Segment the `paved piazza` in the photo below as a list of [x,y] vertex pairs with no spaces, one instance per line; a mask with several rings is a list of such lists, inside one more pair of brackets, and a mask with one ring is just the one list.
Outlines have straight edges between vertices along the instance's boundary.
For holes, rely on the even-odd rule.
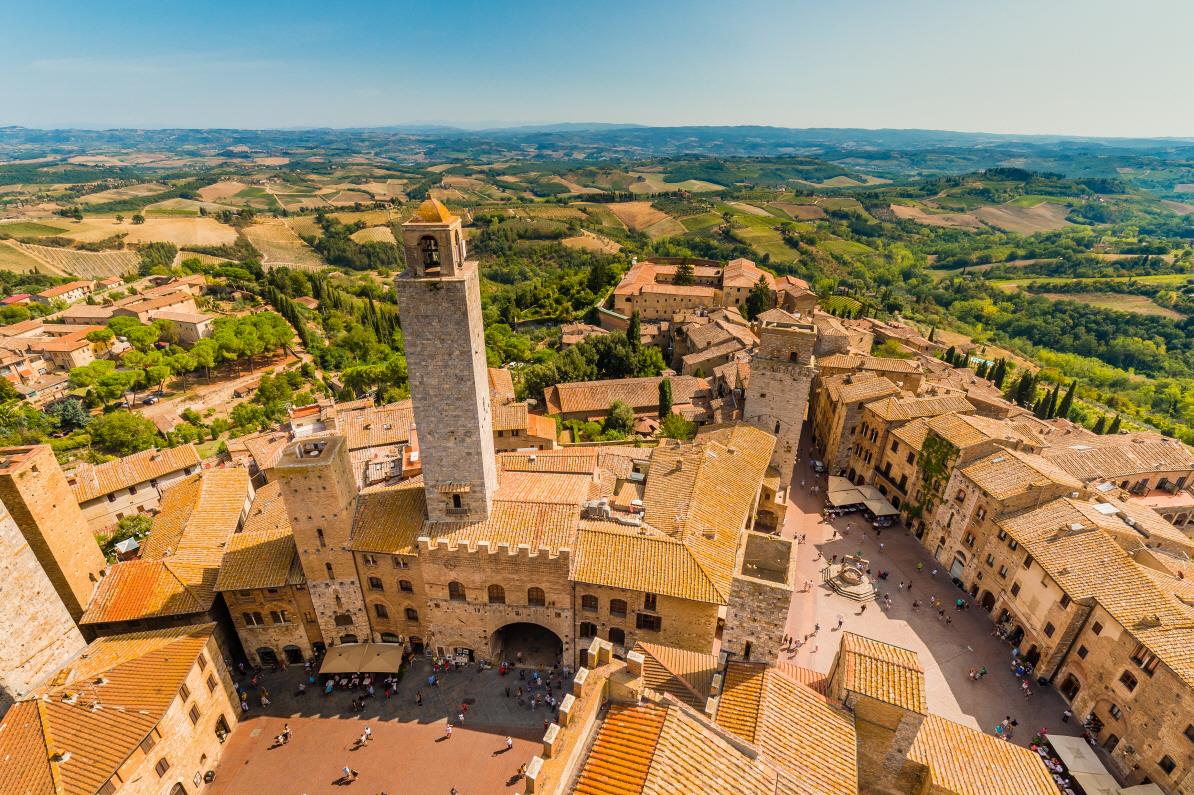
[[[1047,727],[1054,734],[1080,735],[1080,725],[1060,721],[1066,704],[1052,687],[1039,687],[1033,681],[1031,698],[1022,694],[1019,679],[1010,671],[1011,646],[993,635],[991,617],[977,605],[959,613],[952,605],[959,596],[971,602],[970,595],[955,588],[947,572],[901,523],[877,533],[859,513],[825,521],[820,513],[824,503],[826,476],[815,476],[810,467],[809,431],[806,425],[802,452],[796,467],[783,534],[788,539],[803,532],[807,542],[798,546],[797,587],[788,617],[787,633],[800,641],[820,623],[820,629],[794,653],[783,654],[781,659],[827,673],[839,646],[838,616],[844,617],[844,629],[913,650],[925,668],[929,710],[955,721],[990,733],[1007,714],[1020,722],[1012,740],[1026,746],[1038,728]],[[840,557],[861,552],[875,572],[890,571],[887,581],[879,581],[879,597],[861,612],[859,604],[833,592],[821,582],[821,569],[834,554]],[[944,601],[948,625],[928,603],[931,595]],[[969,678],[970,669],[986,666],[989,675],[976,682]],[[884,608],[883,593],[891,594],[892,607]],[[805,579],[813,580],[811,591],[801,592]],[[898,587],[899,582],[911,583],[911,593]],[[912,610],[913,599],[921,601],[920,609]]]
[[[515,689],[520,685],[516,671],[501,677],[495,669],[477,673],[476,666],[442,675],[440,687],[427,687],[428,664],[420,660],[404,678],[396,694],[387,701],[379,688],[362,713],[350,711],[353,693],[338,690],[330,697],[315,689],[298,698],[293,693],[305,675],[301,667],[263,675],[261,685],[268,689],[271,703],[265,710],[259,706],[260,690],[250,689],[250,712],[228,741],[209,795],[311,795],[348,792],[423,795],[447,795],[454,785],[461,795],[522,792],[518,769],[540,751],[545,719],[552,718],[549,709],[520,707],[514,695],[506,699],[505,686]],[[273,741],[287,722],[293,734],[289,744],[276,747]],[[340,782],[344,765],[359,771],[356,782]],[[364,748],[355,747],[366,725],[374,736]],[[463,726],[458,716],[463,703],[469,703]],[[445,735],[448,716],[454,728],[450,739]],[[515,741],[511,750],[504,748],[507,735]],[[424,696],[422,707],[415,702],[418,691]]]

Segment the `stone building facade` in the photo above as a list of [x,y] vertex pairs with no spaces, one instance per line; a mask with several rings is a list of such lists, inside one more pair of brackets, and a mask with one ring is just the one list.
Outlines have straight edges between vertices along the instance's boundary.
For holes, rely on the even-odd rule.
[[477,262],[468,260],[459,217],[451,215],[441,203],[426,201],[412,220],[403,225],[402,235],[408,269],[396,279],[395,286],[402,318],[412,398],[421,445],[428,517],[433,520],[484,519],[488,514],[497,481],[492,418]]
[[53,584],[46,574],[27,540],[4,506],[0,504],[0,631],[5,639],[0,645],[0,715],[42,680],[57,671],[65,662],[83,649],[86,644]]
[[72,618],[78,621],[106,567],[106,562],[82,514],[52,450],[48,445],[0,449],[0,498],[23,534]]
[[353,553],[349,546],[356,501],[357,488],[344,437],[333,436],[292,442],[282,453],[274,470],[286,508],[304,577],[323,641],[356,642],[371,638],[371,631]]
[[276,587],[221,591],[223,598],[245,654],[252,663],[265,667],[276,665],[282,658],[289,664],[300,663],[324,646],[315,607],[304,583]]
[[735,575],[731,582],[721,649],[744,659],[772,660],[779,659],[788,614],[794,593],[795,563],[791,541],[778,537],[748,532],[739,548]]
[[[816,327],[790,314],[785,317],[777,317],[759,323],[757,330],[760,342],[759,350],[751,363],[751,377],[747,388],[743,416],[744,421],[778,438],[770,465],[778,470],[781,487],[786,489],[790,483],[807,409],[811,385],[815,374],[813,350],[817,339]],[[783,310],[772,310],[772,314],[779,315]]]

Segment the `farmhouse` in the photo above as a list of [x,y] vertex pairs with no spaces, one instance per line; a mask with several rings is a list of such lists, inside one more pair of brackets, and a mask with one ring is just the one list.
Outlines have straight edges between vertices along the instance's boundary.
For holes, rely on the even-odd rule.
[[163,493],[168,487],[200,469],[201,461],[194,445],[189,444],[161,450],[151,449],[98,465],[79,463],[68,475],[68,482],[92,532],[100,532],[126,516],[154,510],[158,507]]
[[[737,259],[727,263],[691,258],[661,257],[634,263],[612,293],[612,311],[626,318],[637,311],[642,319],[656,321],[670,319],[674,314],[688,310],[743,306],[752,288],[762,279],[774,293],[775,281],[773,276],[746,259]],[[676,274],[682,263],[692,268],[692,284],[675,285]]]
[[84,299],[93,292],[94,282],[87,280],[76,280],[52,287],[33,296],[31,300],[48,305],[58,301],[70,303]]

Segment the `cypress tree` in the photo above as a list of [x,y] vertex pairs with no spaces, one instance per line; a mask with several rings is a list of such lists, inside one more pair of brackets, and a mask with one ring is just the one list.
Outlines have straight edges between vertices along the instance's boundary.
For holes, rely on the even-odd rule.
[[1053,390],[1049,393],[1048,404],[1044,419],[1050,419],[1056,416],[1058,405],[1060,384],[1056,384]]
[[1075,378],[1069,386],[1062,400],[1055,416],[1058,416],[1064,419],[1069,419],[1070,414],[1072,407],[1075,393],[1077,380]]
[[1092,431],[1096,434],[1104,434],[1106,427],[1106,416],[1101,414],[1095,425]]
[[942,359],[948,364],[953,365],[955,350],[955,346],[950,346],[946,351]]
[[631,352],[636,353],[641,349],[641,323],[639,311],[635,309],[632,313],[626,333]]
[[671,379],[665,378],[659,382],[659,416],[662,420],[672,413],[673,399]]
[[1107,431],[1108,434],[1115,434],[1119,433],[1121,426],[1121,417],[1117,414],[1113,419]]

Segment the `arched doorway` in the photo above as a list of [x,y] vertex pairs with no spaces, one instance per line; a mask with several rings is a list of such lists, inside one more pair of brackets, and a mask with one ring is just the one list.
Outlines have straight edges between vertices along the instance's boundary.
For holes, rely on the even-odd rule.
[[269,647],[261,647],[255,650],[259,663],[263,667],[276,667],[278,664],[278,658],[275,650]]
[[563,652],[563,642],[555,633],[541,625],[527,622],[516,622],[505,626],[494,632],[491,641],[491,658],[495,661],[508,661],[536,667],[550,667],[559,661]]
[[610,642],[616,646],[625,647],[625,632],[621,628],[613,627],[608,630],[608,638]]
[[1036,644],[1032,644],[1025,655],[1024,660],[1034,666],[1038,665],[1040,658],[1040,651]]
[[1060,692],[1068,701],[1073,702],[1077,696],[1081,689],[1081,684],[1075,675],[1071,673],[1066,676],[1059,689]]
[[980,602],[981,606],[989,613],[992,611],[996,600],[994,595],[990,591],[985,591],[982,596]]
[[964,553],[959,551],[955,553],[953,561],[950,568],[951,577],[955,578],[960,580],[965,570],[965,565],[966,559]]
[[359,642],[357,635],[350,633],[340,636],[340,644],[354,644]]
[[298,646],[292,645],[287,645],[282,649],[288,664],[301,664],[304,660],[302,651]]
[[412,655],[424,654],[424,643],[421,637],[417,636],[410,636],[409,641]]

